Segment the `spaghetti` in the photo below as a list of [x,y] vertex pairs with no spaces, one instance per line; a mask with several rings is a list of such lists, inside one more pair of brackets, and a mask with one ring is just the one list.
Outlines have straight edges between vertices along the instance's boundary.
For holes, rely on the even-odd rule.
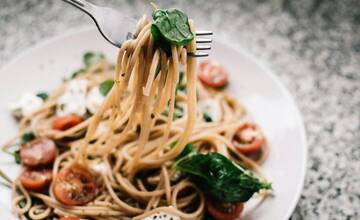
[[[158,47],[150,31],[151,23],[145,16],[139,21],[134,38],[124,42],[119,52],[114,70],[106,60],[102,60],[89,68],[85,73],[76,76],[74,80],[88,80],[87,91],[114,76],[114,84],[95,114],[86,114],[79,123],[63,130],[53,128],[59,98],[63,95],[69,82],[65,83],[55,90],[48,100],[37,110],[20,121],[18,135],[3,148],[9,148],[26,132],[31,131],[38,137],[45,137],[54,141],[60,150],[52,166],[52,181],[48,190],[28,190],[19,178],[13,184],[13,210],[22,219],[46,219],[63,216],[74,216],[93,219],[144,219],[157,213],[163,213],[183,219],[202,219],[206,211],[205,196],[202,189],[187,175],[174,169],[177,159],[190,142],[200,153],[217,152],[237,163],[254,171],[261,176],[259,165],[267,156],[268,148],[266,144],[262,144],[261,154],[255,158],[236,149],[233,138],[240,127],[249,121],[245,108],[229,95],[222,90],[213,89],[197,81],[196,76],[196,58],[186,56],[197,49],[194,39],[186,46],[171,45],[171,52],[167,53]],[[59,198],[58,191],[65,190],[58,185],[59,181],[73,181],[68,179],[61,179],[66,169],[74,175],[86,170],[87,191],[88,201],[71,204]],[[211,118],[204,120],[201,104],[209,102],[219,110]],[[189,20],[190,28],[194,32],[193,22]]]

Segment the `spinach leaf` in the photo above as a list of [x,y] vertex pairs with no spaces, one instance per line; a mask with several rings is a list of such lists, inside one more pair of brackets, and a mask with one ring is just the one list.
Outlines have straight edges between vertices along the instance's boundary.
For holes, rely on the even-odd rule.
[[172,148],[176,146],[177,142],[178,141],[172,141],[174,142],[170,143],[170,148]]
[[[31,204],[34,205],[39,205],[44,204],[42,200],[35,197],[31,197]],[[24,208],[26,205],[26,200],[24,199],[20,201],[19,201],[17,205],[21,208]],[[30,218],[29,214],[27,211],[24,215],[26,219],[30,220],[33,218]]]
[[170,45],[185,46],[191,42],[194,38],[193,34],[190,29],[190,25],[189,24],[187,15],[183,12],[177,9],[156,9],[152,14],[154,21],[151,27],[151,33],[153,37],[156,42],[162,49],[168,53],[172,52],[171,51]]
[[14,151],[13,155],[16,163],[19,164],[21,163],[20,152],[19,148],[18,150]]
[[[25,144],[35,139],[36,138],[35,134],[31,131],[29,132],[27,132],[22,135],[21,140],[21,144]],[[20,151],[20,149],[15,150],[13,153],[12,153],[14,157],[15,162],[18,164],[22,163],[21,162]]]
[[176,105],[175,104],[174,113],[174,118],[177,119],[183,117],[183,109],[180,107]]
[[44,92],[40,92],[35,95],[40,98],[44,101],[46,101],[48,98],[48,93]]
[[169,109],[167,105],[162,113],[162,115],[167,116],[168,116],[169,112]]
[[102,82],[99,86],[100,93],[104,96],[106,96],[113,86],[114,84],[114,80],[106,80]]
[[191,144],[187,144],[182,152],[177,156],[176,160],[177,160],[176,164],[178,164],[182,159],[196,155],[198,153],[194,148],[192,144],[190,143]]
[[[178,106],[175,104],[173,115],[173,119],[178,119],[182,117],[183,117],[184,111],[183,113],[183,109],[179,106]],[[167,106],[164,111],[163,110],[162,115],[167,116],[168,116],[169,112],[169,108]]]
[[179,91],[185,92],[186,90],[186,83],[185,85],[184,78],[185,76],[184,72],[181,71],[179,74],[179,81],[176,87],[176,95],[178,92]]
[[159,63],[156,68],[156,70],[155,79],[157,77],[161,70],[161,68],[160,63]]
[[22,200],[18,203],[18,204],[20,208],[24,208],[26,204],[26,200],[24,199]]
[[204,112],[203,115],[204,120],[207,122],[212,122],[213,121],[210,115],[206,112]]
[[31,131],[29,132],[27,132],[22,135],[21,139],[21,143],[24,144],[28,142],[33,140],[34,138],[35,140],[35,134]]
[[100,53],[101,52],[97,52],[87,51],[83,56],[83,60],[84,66],[77,70],[72,73],[70,78],[73,79],[75,78],[79,75],[85,73],[87,69],[91,66],[95,64],[101,60],[105,58],[104,54]]
[[261,181],[249,171],[235,164],[219,153],[213,152],[205,155],[197,153],[183,157],[176,163],[176,168],[180,171],[184,172],[190,175],[195,183],[206,191],[210,196],[219,201],[224,202],[247,202],[252,196],[252,195],[262,189],[271,189],[271,183]]
[[105,58],[104,54],[97,52],[86,52],[83,57],[83,61],[86,67],[88,67],[95,64],[101,60]]
[[179,76],[179,84],[182,84],[184,80],[185,74],[183,71],[180,71]]
[[79,75],[85,73],[86,69],[85,68],[81,68],[72,73],[71,77],[69,78],[74,79],[75,78]]

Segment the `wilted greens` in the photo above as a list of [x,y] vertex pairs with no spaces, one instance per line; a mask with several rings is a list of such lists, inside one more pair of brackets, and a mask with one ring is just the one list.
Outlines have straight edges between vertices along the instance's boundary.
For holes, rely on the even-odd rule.
[[251,173],[251,172],[234,163],[221,154],[214,152],[207,154],[199,154],[191,145],[187,145],[176,163],[176,168],[181,171],[189,175],[192,179],[200,188],[205,190],[210,196],[218,201],[225,202],[247,202],[253,195],[255,193],[262,189],[271,189],[271,183],[262,181]]
[[114,80],[106,80],[102,82],[99,86],[100,93],[104,96],[106,96],[113,86],[114,84]]
[[168,53],[172,52],[171,51],[171,45],[184,46],[188,44],[192,41],[194,37],[192,31],[191,33],[190,26],[188,20],[188,16],[183,12],[177,9],[156,9],[152,14],[154,21],[151,27],[151,33],[157,44],[161,48]]
[[82,67],[79,69],[73,72],[71,76],[71,79],[73,79],[79,75],[84,73],[89,67],[95,64],[101,60],[106,58],[105,57],[104,54],[100,53],[101,52],[96,52],[88,51],[83,55],[83,59],[84,67]]

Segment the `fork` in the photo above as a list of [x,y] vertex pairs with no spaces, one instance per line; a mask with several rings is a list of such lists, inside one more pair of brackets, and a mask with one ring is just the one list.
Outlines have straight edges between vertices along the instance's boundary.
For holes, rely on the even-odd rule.
[[[133,37],[133,32],[136,26],[137,21],[133,18],[124,15],[118,11],[108,7],[104,7],[98,6],[86,0],[62,0],[76,7],[81,10],[87,14],[92,18],[101,34],[108,42],[117,47],[121,47],[121,45],[124,41]],[[192,53],[188,53],[189,56],[196,57],[205,57],[209,55],[208,52],[203,52],[211,49],[210,43],[212,43],[212,39],[206,36],[212,35],[212,31],[196,31],[196,43],[201,45],[197,45],[196,51]]]

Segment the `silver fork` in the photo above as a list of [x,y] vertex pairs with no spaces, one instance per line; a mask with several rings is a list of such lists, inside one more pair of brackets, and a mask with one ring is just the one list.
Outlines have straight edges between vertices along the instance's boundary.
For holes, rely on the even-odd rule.
[[[62,0],[71,4],[81,10],[87,14],[92,18],[101,34],[108,42],[117,47],[120,47],[123,42],[128,39],[132,38],[133,34],[132,34],[135,29],[136,23],[137,21],[133,18],[124,15],[120,12],[111,8],[98,6],[85,0]],[[203,52],[211,49],[210,43],[212,42],[212,38],[206,37],[212,35],[212,31],[196,31],[196,36],[197,50],[193,53],[188,53],[189,56],[198,57],[205,57],[209,55],[208,52]]]

